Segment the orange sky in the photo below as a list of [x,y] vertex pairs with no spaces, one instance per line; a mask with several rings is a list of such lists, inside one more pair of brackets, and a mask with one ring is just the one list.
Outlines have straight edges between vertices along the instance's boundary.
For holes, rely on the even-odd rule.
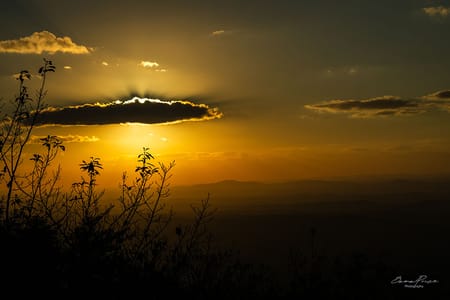
[[[449,61],[450,39],[445,39],[450,29],[450,17],[441,9],[428,10],[429,2],[385,1],[358,6],[330,1],[265,3],[259,1],[215,3],[200,1],[188,5],[183,2],[173,5],[132,0],[126,2],[106,1],[62,3],[39,1],[4,3],[0,13],[0,83],[3,99],[13,98],[18,86],[12,75],[25,68],[35,73],[44,56],[53,60],[58,72],[49,75],[47,103],[53,107],[79,107],[85,104],[110,103],[117,100],[126,101],[135,96],[165,100],[188,100],[195,105],[204,104],[224,116],[210,120],[181,122],[176,124],[55,126],[39,127],[34,132],[34,136],[57,135],[66,139],[67,150],[61,158],[65,178],[69,182],[77,178],[79,162],[92,156],[100,157],[104,164],[103,179],[105,185],[117,185],[123,169],[133,170],[135,157],[143,147],[149,147],[157,159],[165,162],[176,161],[173,180],[176,185],[218,181],[226,179],[268,181],[357,176],[439,176],[448,173],[450,165],[450,102]],[[107,124],[109,116],[105,109],[100,115]],[[35,76],[28,85],[37,86],[40,79]],[[26,151],[30,154],[37,149],[34,145]],[[121,121],[129,116],[124,112]]]

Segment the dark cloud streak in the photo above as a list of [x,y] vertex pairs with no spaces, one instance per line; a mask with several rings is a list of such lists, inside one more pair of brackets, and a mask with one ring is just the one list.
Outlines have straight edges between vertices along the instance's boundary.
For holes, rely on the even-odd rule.
[[316,105],[316,107],[324,107],[324,106],[338,110],[342,110],[361,109],[361,110],[368,109],[381,109],[379,110],[388,109],[394,109],[408,107],[417,107],[417,105],[414,101],[402,99],[394,97],[382,97],[380,98],[376,98],[365,100],[336,100],[332,102],[321,105]]
[[422,97],[414,98],[404,98],[393,96],[384,96],[361,100],[349,99],[342,100],[342,99],[326,101],[322,103],[305,105],[305,108],[322,113],[342,113],[349,114],[353,117],[365,118],[369,117],[386,116],[414,115],[424,113],[434,109],[450,111],[450,90],[443,90]]

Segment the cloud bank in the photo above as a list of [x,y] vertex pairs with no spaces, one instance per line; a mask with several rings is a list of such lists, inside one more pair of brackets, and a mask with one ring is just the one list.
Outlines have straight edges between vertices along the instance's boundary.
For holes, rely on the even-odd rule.
[[186,101],[164,101],[156,99],[141,98],[136,97],[127,101],[122,101],[118,100],[110,103],[99,103],[62,107],[49,107],[42,111],[37,118],[36,125],[98,125],[128,123],[136,123],[151,124],[209,120],[223,117],[223,114],[216,108],[211,108],[204,104],[196,104]]
[[425,96],[414,98],[404,98],[396,96],[384,96],[360,100],[356,99],[339,99],[327,101],[321,103],[305,105],[305,108],[321,113],[341,113],[348,114],[353,117],[362,118],[382,116],[391,116],[414,115],[436,110],[445,110],[450,112],[450,90],[443,90]]
[[15,40],[8,40],[0,41],[0,53],[8,53],[31,54],[41,54],[44,52],[51,54],[58,52],[74,54],[88,54],[93,50],[85,46],[74,43],[71,38],[66,36],[62,37],[57,37],[52,33],[48,31],[42,31],[40,32],[35,32],[29,36],[20,38]]

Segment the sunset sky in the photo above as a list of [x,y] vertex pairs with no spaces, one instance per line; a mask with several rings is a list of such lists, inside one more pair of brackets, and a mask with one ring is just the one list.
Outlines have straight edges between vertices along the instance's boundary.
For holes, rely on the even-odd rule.
[[[100,157],[104,165],[105,184],[118,185],[122,170],[133,169],[136,156],[145,145],[160,161],[177,163],[173,179],[175,184],[191,184],[232,179],[270,182],[311,178],[328,178],[366,176],[442,176],[450,171],[450,1],[252,1],[44,1],[4,1],[0,3],[0,97],[5,101],[13,100],[18,85],[13,76],[25,68],[35,75],[43,57],[52,60],[57,68],[56,74],[49,74],[47,102],[49,106],[34,134],[35,138],[49,134],[61,136],[67,147],[61,161],[67,179],[76,178],[80,161],[91,156]],[[34,88],[41,80],[35,76],[28,84]]]

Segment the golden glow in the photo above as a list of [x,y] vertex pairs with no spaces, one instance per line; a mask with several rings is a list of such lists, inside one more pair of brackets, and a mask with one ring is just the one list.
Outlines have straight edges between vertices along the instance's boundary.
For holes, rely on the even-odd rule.
[[[299,146],[268,146],[262,136],[270,141],[270,132],[254,131],[254,139],[249,138],[249,134],[241,123],[230,124],[226,119],[207,122],[198,122],[170,125],[123,124],[98,126],[52,127],[37,128],[35,134],[44,136],[51,130],[53,134],[67,137],[72,135],[72,142],[66,142],[67,149],[61,158],[64,182],[69,183],[79,178],[80,174],[78,167],[79,162],[92,156],[100,157],[105,166],[98,183],[105,188],[109,186],[115,188],[118,184],[123,170],[133,174],[138,153],[145,147],[149,147],[156,160],[167,163],[175,159],[177,165],[174,171],[173,184],[191,184],[220,181],[229,179],[255,181],[277,181],[318,178],[329,178],[351,176],[398,174],[420,174],[445,173],[450,162],[450,157],[446,155],[449,144],[441,140],[426,140],[414,142],[400,141],[363,143],[359,142],[348,142],[341,144],[330,144],[304,143]],[[36,143],[32,149],[39,149]]]

